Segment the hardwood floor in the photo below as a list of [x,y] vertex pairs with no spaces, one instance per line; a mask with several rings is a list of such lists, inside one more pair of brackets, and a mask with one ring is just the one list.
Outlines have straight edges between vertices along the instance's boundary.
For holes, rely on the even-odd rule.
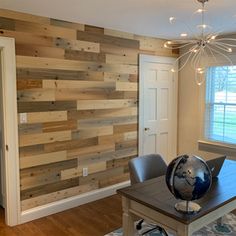
[[[27,223],[17,226],[13,227],[9,227],[5,225],[4,220],[4,210],[0,207],[0,236],[101,236],[118,228],[122,226],[122,214],[121,199],[119,195],[116,195],[106,198],[90,203],[59,213],[52,215]],[[232,212],[236,214],[236,211]]]
[[110,197],[90,203],[59,213],[17,226],[13,227],[9,227],[5,225],[4,220],[4,211],[2,208],[0,211],[0,235],[3,236],[71,236],[101,236],[118,228],[121,227],[122,221],[122,216],[121,199],[119,195],[115,195]]

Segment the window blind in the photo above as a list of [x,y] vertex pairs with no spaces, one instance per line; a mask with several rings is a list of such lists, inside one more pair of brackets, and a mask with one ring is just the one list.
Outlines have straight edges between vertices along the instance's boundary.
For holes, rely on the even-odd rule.
[[208,140],[217,141],[236,144],[236,66],[220,66],[216,67],[209,67],[207,71],[206,82],[205,121],[205,136]]

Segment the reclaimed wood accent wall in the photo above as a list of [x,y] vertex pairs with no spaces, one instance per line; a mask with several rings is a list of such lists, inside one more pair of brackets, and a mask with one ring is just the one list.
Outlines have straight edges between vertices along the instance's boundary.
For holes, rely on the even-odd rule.
[[[140,53],[146,54],[170,56],[177,56],[177,54],[163,47],[163,40],[145,37],[113,30],[26,14],[0,9],[0,36],[11,37],[15,38],[16,45],[18,112],[19,134],[21,205],[23,211],[38,206],[118,183],[127,180],[129,177],[127,164],[130,158],[137,156],[138,102],[138,57]],[[83,176],[83,167],[88,167],[88,176]]]

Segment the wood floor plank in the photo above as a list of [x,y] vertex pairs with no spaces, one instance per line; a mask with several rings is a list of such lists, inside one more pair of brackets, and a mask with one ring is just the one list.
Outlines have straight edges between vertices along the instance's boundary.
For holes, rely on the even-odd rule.
[[102,236],[122,226],[122,216],[121,199],[119,195],[113,195],[113,196],[96,201],[59,213],[49,216],[27,223],[17,226],[13,227],[9,227],[5,225],[4,220],[4,210],[0,207],[0,235],[9,236],[49,236]]

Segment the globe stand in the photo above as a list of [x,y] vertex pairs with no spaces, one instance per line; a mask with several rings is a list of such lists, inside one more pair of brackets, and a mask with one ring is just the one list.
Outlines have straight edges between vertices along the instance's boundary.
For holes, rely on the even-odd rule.
[[199,204],[189,201],[181,201],[183,202],[179,202],[175,204],[175,209],[180,212],[185,213],[186,213],[190,214],[199,212],[201,210],[201,206]]

